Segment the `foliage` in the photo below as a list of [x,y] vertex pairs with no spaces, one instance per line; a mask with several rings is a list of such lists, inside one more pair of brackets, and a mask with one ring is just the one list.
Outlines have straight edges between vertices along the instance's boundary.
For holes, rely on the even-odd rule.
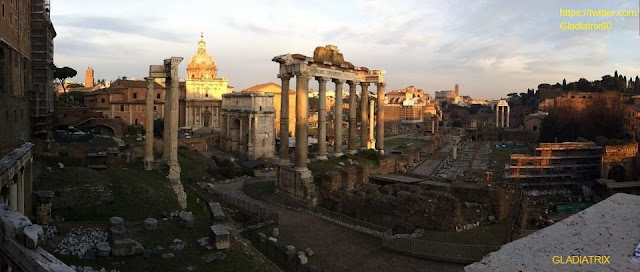
[[214,156],[212,158],[215,162],[218,167],[209,167],[207,170],[209,174],[215,176],[230,179],[246,175],[247,176],[255,176],[254,170],[240,165],[227,159],[222,160]]
[[550,111],[548,116],[543,120],[540,137],[540,142],[555,142],[574,141],[581,137],[593,141],[602,140],[599,136],[611,139],[618,139],[624,137],[623,122],[623,109],[617,101],[615,97],[601,98],[595,98],[581,111],[576,111],[576,109],[570,106],[560,106],[555,108]]
[[66,66],[61,68],[56,67],[56,69],[54,72],[54,78],[60,82],[63,88],[64,93],[66,93],[65,81],[69,78],[73,78],[77,75],[77,71],[72,68]]

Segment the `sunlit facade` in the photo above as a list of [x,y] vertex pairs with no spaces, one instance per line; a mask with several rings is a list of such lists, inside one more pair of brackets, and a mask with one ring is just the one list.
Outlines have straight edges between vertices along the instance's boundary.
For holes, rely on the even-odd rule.
[[187,72],[185,102],[185,125],[194,129],[199,129],[205,127],[216,128],[220,127],[219,120],[222,95],[223,94],[232,92],[232,87],[228,85],[228,80],[225,78],[218,78],[217,75],[218,70],[213,57],[206,52],[206,42],[202,38],[198,44],[198,51],[190,58],[187,68]]

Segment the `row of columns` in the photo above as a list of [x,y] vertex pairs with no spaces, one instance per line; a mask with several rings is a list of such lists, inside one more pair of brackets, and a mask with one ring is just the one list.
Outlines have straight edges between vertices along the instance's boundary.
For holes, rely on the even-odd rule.
[[510,111],[510,107],[508,106],[496,106],[496,127],[499,128],[506,128],[510,127],[509,121]]
[[[10,208],[19,212],[25,215],[31,215],[31,194],[32,188],[31,171],[31,167],[32,159],[28,164],[17,172],[12,180],[13,182],[9,184],[8,196],[8,204]],[[7,200],[5,197],[4,201]]]
[[[384,101],[385,83],[377,83],[378,98],[377,125],[377,140],[373,139],[373,102],[369,108],[368,87],[371,83],[339,79],[331,79],[327,77],[315,77],[319,84],[318,149],[317,159],[327,159],[326,132],[326,85],[329,80],[335,83],[336,95],[334,131],[334,157],[342,156],[342,141],[343,137],[342,118],[343,103],[342,98],[343,86],[346,82],[349,86],[349,120],[348,143],[348,152],[352,154],[357,152],[356,141],[356,121],[357,115],[356,86],[361,85],[361,102],[360,106],[361,122],[361,149],[373,148],[373,142],[375,142],[375,148],[382,152],[384,148]],[[305,73],[296,73],[296,125],[295,132],[296,136],[295,157],[294,167],[299,170],[307,169],[308,147],[308,87],[311,76]],[[288,144],[289,134],[289,94],[289,82],[293,75],[289,74],[282,74],[278,76],[282,81],[282,85],[280,124],[280,164],[286,166],[289,162],[289,148]],[[371,112],[371,119],[369,123],[369,112]]]

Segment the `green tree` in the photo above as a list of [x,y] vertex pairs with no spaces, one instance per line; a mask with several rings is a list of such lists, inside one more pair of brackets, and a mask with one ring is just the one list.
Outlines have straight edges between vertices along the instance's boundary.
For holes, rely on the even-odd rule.
[[76,76],[77,75],[77,71],[72,68],[66,66],[61,68],[56,67],[56,69],[54,73],[54,78],[59,81],[63,88],[64,93],[66,94],[66,91],[65,82],[68,78],[72,78]]

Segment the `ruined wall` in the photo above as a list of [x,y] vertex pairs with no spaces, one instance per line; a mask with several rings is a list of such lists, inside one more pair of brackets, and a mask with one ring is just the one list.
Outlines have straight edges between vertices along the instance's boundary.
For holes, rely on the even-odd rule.
[[[471,203],[477,203],[481,205],[484,210],[490,213],[490,215],[494,216],[499,220],[501,220],[508,216],[511,202],[504,190],[496,187],[463,187],[455,186],[450,188],[450,194],[461,201]],[[470,205],[468,207],[473,209],[476,204]]]
[[0,265],[4,271],[19,271],[42,272],[72,272],[73,270],[61,261],[40,247],[39,240],[43,234],[43,229],[38,225],[33,224],[30,220],[16,211],[10,209],[4,204],[0,204],[0,220],[3,226],[0,230],[0,242]]

